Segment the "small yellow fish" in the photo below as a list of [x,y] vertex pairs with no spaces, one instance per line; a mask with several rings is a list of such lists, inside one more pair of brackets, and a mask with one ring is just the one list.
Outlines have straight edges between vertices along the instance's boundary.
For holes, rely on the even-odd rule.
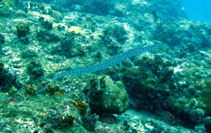
[[63,92],[56,92],[55,94],[60,96],[64,96]]

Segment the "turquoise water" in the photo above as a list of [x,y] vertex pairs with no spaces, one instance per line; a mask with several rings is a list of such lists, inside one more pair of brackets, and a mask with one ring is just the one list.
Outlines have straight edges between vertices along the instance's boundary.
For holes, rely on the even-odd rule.
[[181,0],[182,9],[187,13],[187,16],[189,20],[201,21],[202,22],[207,22],[211,23],[211,1],[209,0]]

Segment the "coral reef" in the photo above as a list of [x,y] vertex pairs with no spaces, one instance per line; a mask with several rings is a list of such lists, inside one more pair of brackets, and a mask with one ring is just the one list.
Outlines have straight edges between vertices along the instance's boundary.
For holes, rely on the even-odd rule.
[[160,108],[164,107],[166,99],[169,97],[170,93],[170,88],[173,89],[174,87],[174,81],[172,78],[173,71],[172,68],[172,63],[168,62],[164,62],[162,58],[158,55],[153,58],[155,59],[151,59],[147,57],[139,58],[134,59],[134,64],[138,67],[127,67],[126,64],[122,70],[121,70],[123,74],[123,80],[125,85],[127,86],[129,94],[133,96],[134,98],[141,99],[141,101],[136,105],[137,107],[146,108],[160,109]]
[[114,55],[116,52],[121,50],[120,45],[121,44],[126,43],[124,42],[128,39],[127,37],[127,33],[125,29],[124,28],[124,27],[116,25],[112,25],[114,26],[109,26],[104,29],[103,33],[100,37],[102,42],[104,45],[105,46],[110,49],[109,53],[110,55]]
[[18,38],[25,37],[28,33],[29,35],[29,25],[25,24],[18,24],[17,26],[16,24],[17,34]]
[[203,124],[208,125],[202,120],[210,116],[210,105],[208,101],[210,101],[209,95],[210,93],[210,81],[208,76],[209,74],[203,70],[202,66],[196,66],[197,62],[193,63],[194,62],[190,63],[187,62],[182,65],[184,66],[178,66],[177,70],[174,74],[174,76],[176,80],[176,87],[173,91],[172,89],[171,97],[169,97],[167,101],[167,105],[181,118],[190,124],[188,125],[197,128],[199,124]]
[[90,131],[94,131],[95,127],[96,127],[96,123],[98,119],[98,116],[95,114],[87,114],[83,116],[82,117],[82,124],[86,129]]
[[202,91],[201,92],[200,96],[198,97],[198,101],[199,99],[204,105],[205,103],[205,111],[207,116],[211,116],[211,103],[209,101],[211,100],[210,96],[211,92],[211,79],[209,78],[208,78],[204,80],[204,85],[206,86],[204,86]]
[[211,55],[210,51],[211,37],[211,24],[186,20],[184,12],[180,6],[178,0],[173,1],[163,0],[135,0],[131,1],[113,0],[40,0],[23,1],[19,0],[0,0],[0,115],[0,132],[81,132],[122,132],[211,132],[211,122],[210,87]]
[[50,43],[53,42],[59,42],[60,40],[60,38],[55,34],[47,32],[49,31],[43,30],[38,31],[36,32],[36,36],[37,40],[41,41],[40,44],[44,44],[42,42]]
[[54,130],[68,128],[72,126],[73,126],[74,120],[74,119],[78,117],[77,111],[76,110],[78,109],[73,108],[73,106],[71,105],[69,106],[64,106],[66,107],[62,106],[58,107],[59,109],[60,110],[54,109],[50,109],[46,111],[43,115],[44,115],[40,123],[40,126],[43,127],[44,130]]
[[21,86],[22,86],[20,82],[16,77],[16,76],[12,74],[7,70],[9,69],[4,68],[4,64],[2,63],[0,63],[0,90],[3,92],[7,92],[9,91],[11,87],[21,88]]
[[14,13],[10,10],[8,9],[16,7],[15,6],[15,2],[12,0],[1,0],[0,3],[0,16],[6,16],[4,17],[9,16],[10,16]]
[[41,25],[48,30],[51,30],[53,28],[53,24],[51,22],[47,21],[41,21]]
[[31,49],[26,49],[21,52],[21,57],[24,59],[36,59],[38,56],[38,54],[35,50]]
[[79,56],[83,56],[85,53],[83,49],[75,40],[74,33],[72,36],[65,38],[64,37],[60,44],[60,46],[56,48],[55,52],[59,52],[61,54],[66,56],[67,58]]
[[[200,26],[199,25],[192,22],[190,22],[186,20],[181,21],[177,21],[167,20],[162,23],[159,23],[158,22],[157,27],[153,35],[156,40],[159,40],[171,46],[185,45],[190,44],[193,46],[191,47],[198,47],[196,48],[203,47],[209,47],[211,43],[210,42],[210,36],[209,32],[206,32],[209,30],[209,26],[206,25]],[[187,36],[188,37],[183,38],[183,36]],[[190,39],[188,36],[191,36]],[[170,22],[172,23],[169,23]],[[198,28],[199,27],[201,28]],[[201,45],[198,45],[199,44]]]
[[128,109],[129,105],[128,100],[128,96],[123,84],[121,81],[114,82],[109,76],[105,76],[100,79],[100,85],[98,86],[97,87],[95,81],[91,81],[91,88],[89,92],[88,91],[88,96],[90,100],[89,105],[90,103],[91,111],[96,113],[99,114],[120,114],[124,112]]
[[51,11],[51,16],[57,20],[58,21],[62,20],[63,18],[63,14],[61,12],[54,10]]
[[31,61],[27,68],[27,71],[30,75],[32,79],[35,79],[43,75],[44,71],[41,64],[37,61]]

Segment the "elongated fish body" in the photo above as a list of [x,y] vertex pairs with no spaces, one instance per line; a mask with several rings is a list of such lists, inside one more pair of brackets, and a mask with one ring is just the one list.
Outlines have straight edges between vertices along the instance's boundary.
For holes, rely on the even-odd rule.
[[62,73],[54,77],[44,88],[40,89],[37,93],[39,93],[46,89],[49,85],[57,79],[68,75],[76,75],[95,72],[102,70],[103,70],[112,66],[119,64],[129,58],[137,55],[146,51],[147,51],[158,48],[158,45],[152,45],[154,46],[143,47],[139,46],[125,52],[112,57],[112,58],[109,59],[104,61],[101,63],[94,65],[89,66],[87,67],[83,67],[76,69],[68,71],[64,73]]

